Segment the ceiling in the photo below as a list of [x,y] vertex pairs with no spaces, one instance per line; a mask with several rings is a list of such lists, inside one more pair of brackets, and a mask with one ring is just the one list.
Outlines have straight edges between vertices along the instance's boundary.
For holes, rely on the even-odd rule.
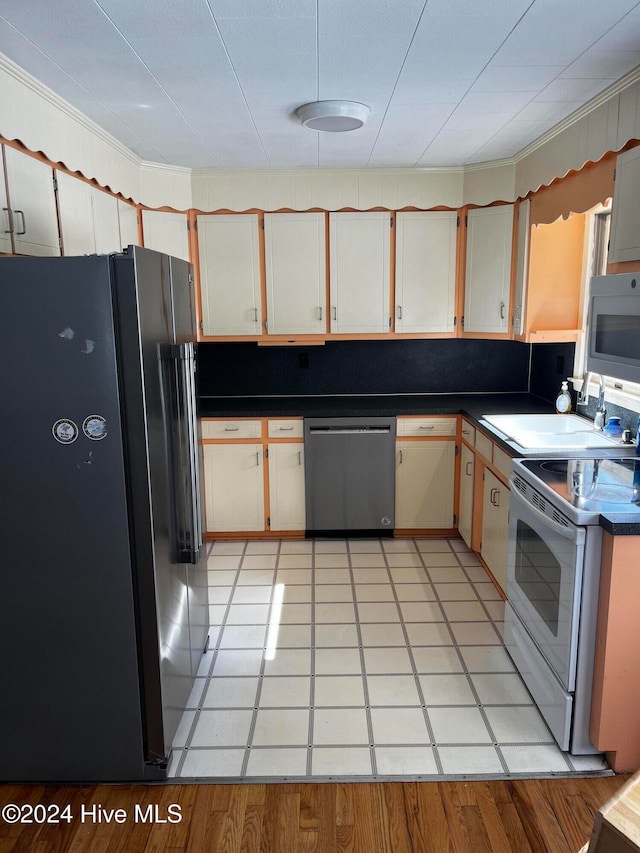
[[[511,157],[640,64],[640,2],[633,0],[159,0],[0,0],[0,51],[87,115],[145,160],[195,168],[337,168],[455,166]],[[367,103],[372,112],[364,128],[348,133],[323,134],[303,128],[293,114],[296,107],[312,100],[341,98]]]

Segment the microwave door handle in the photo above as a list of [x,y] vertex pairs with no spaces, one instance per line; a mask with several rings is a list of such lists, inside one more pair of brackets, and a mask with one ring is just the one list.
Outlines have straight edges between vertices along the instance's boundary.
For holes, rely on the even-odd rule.
[[585,534],[584,529],[571,524],[570,528],[562,525],[555,521],[526,500],[520,493],[512,476],[510,481],[511,489],[511,494],[510,499],[513,504],[514,498],[518,502],[542,522],[549,528],[559,535],[574,542],[578,545],[584,543]]
[[193,344],[190,342],[182,345],[184,351],[183,366],[185,414],[186,421],[185,425],[188,448],[189,490],[189,511],[191,526],[191,535],[190,562],[194,564],[198,563],[203,542],[200,479],[199,448],[197,424],[195,373],[195,357]]

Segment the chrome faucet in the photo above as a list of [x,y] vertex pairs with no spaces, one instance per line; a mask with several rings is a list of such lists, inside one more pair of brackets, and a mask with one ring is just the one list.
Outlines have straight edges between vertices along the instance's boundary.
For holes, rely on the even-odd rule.
[[[597,405],[594,420],[594,429],[598,430],[602,430],[606,422],[607,412],[605,404],[605,386],[604,377],[600,374],[593,374],[599,381],[599,388]],[[591,375],[591,371],[585,371],[583,378],[583,383],[577,399],[577,405],[588,405],[589,401],[589,380]]]

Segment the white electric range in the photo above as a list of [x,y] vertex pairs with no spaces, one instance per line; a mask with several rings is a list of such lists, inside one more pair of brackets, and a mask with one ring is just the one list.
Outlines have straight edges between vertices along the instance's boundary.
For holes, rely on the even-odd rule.
[[625,458],[603,459],[514,459],[511,487],[505,628],[505,644],[517,667],[560,747],[575,754],[597,753],[589,738],[589,726],[599,587],[602,535],[601,514],[624,513],[626,518],[640,522],[640,456]]

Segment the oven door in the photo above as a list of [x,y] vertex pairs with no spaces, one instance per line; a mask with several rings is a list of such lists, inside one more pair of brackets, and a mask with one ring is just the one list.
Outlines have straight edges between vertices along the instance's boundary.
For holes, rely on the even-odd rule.
[[512,482],[510,502],[509,545],[507,576],[507,598],[534,642],[565,689],[572,693],[575,688],[577,649],[584,555],[585,529],[574,525],[541,496],[536,506],[529,503]]

